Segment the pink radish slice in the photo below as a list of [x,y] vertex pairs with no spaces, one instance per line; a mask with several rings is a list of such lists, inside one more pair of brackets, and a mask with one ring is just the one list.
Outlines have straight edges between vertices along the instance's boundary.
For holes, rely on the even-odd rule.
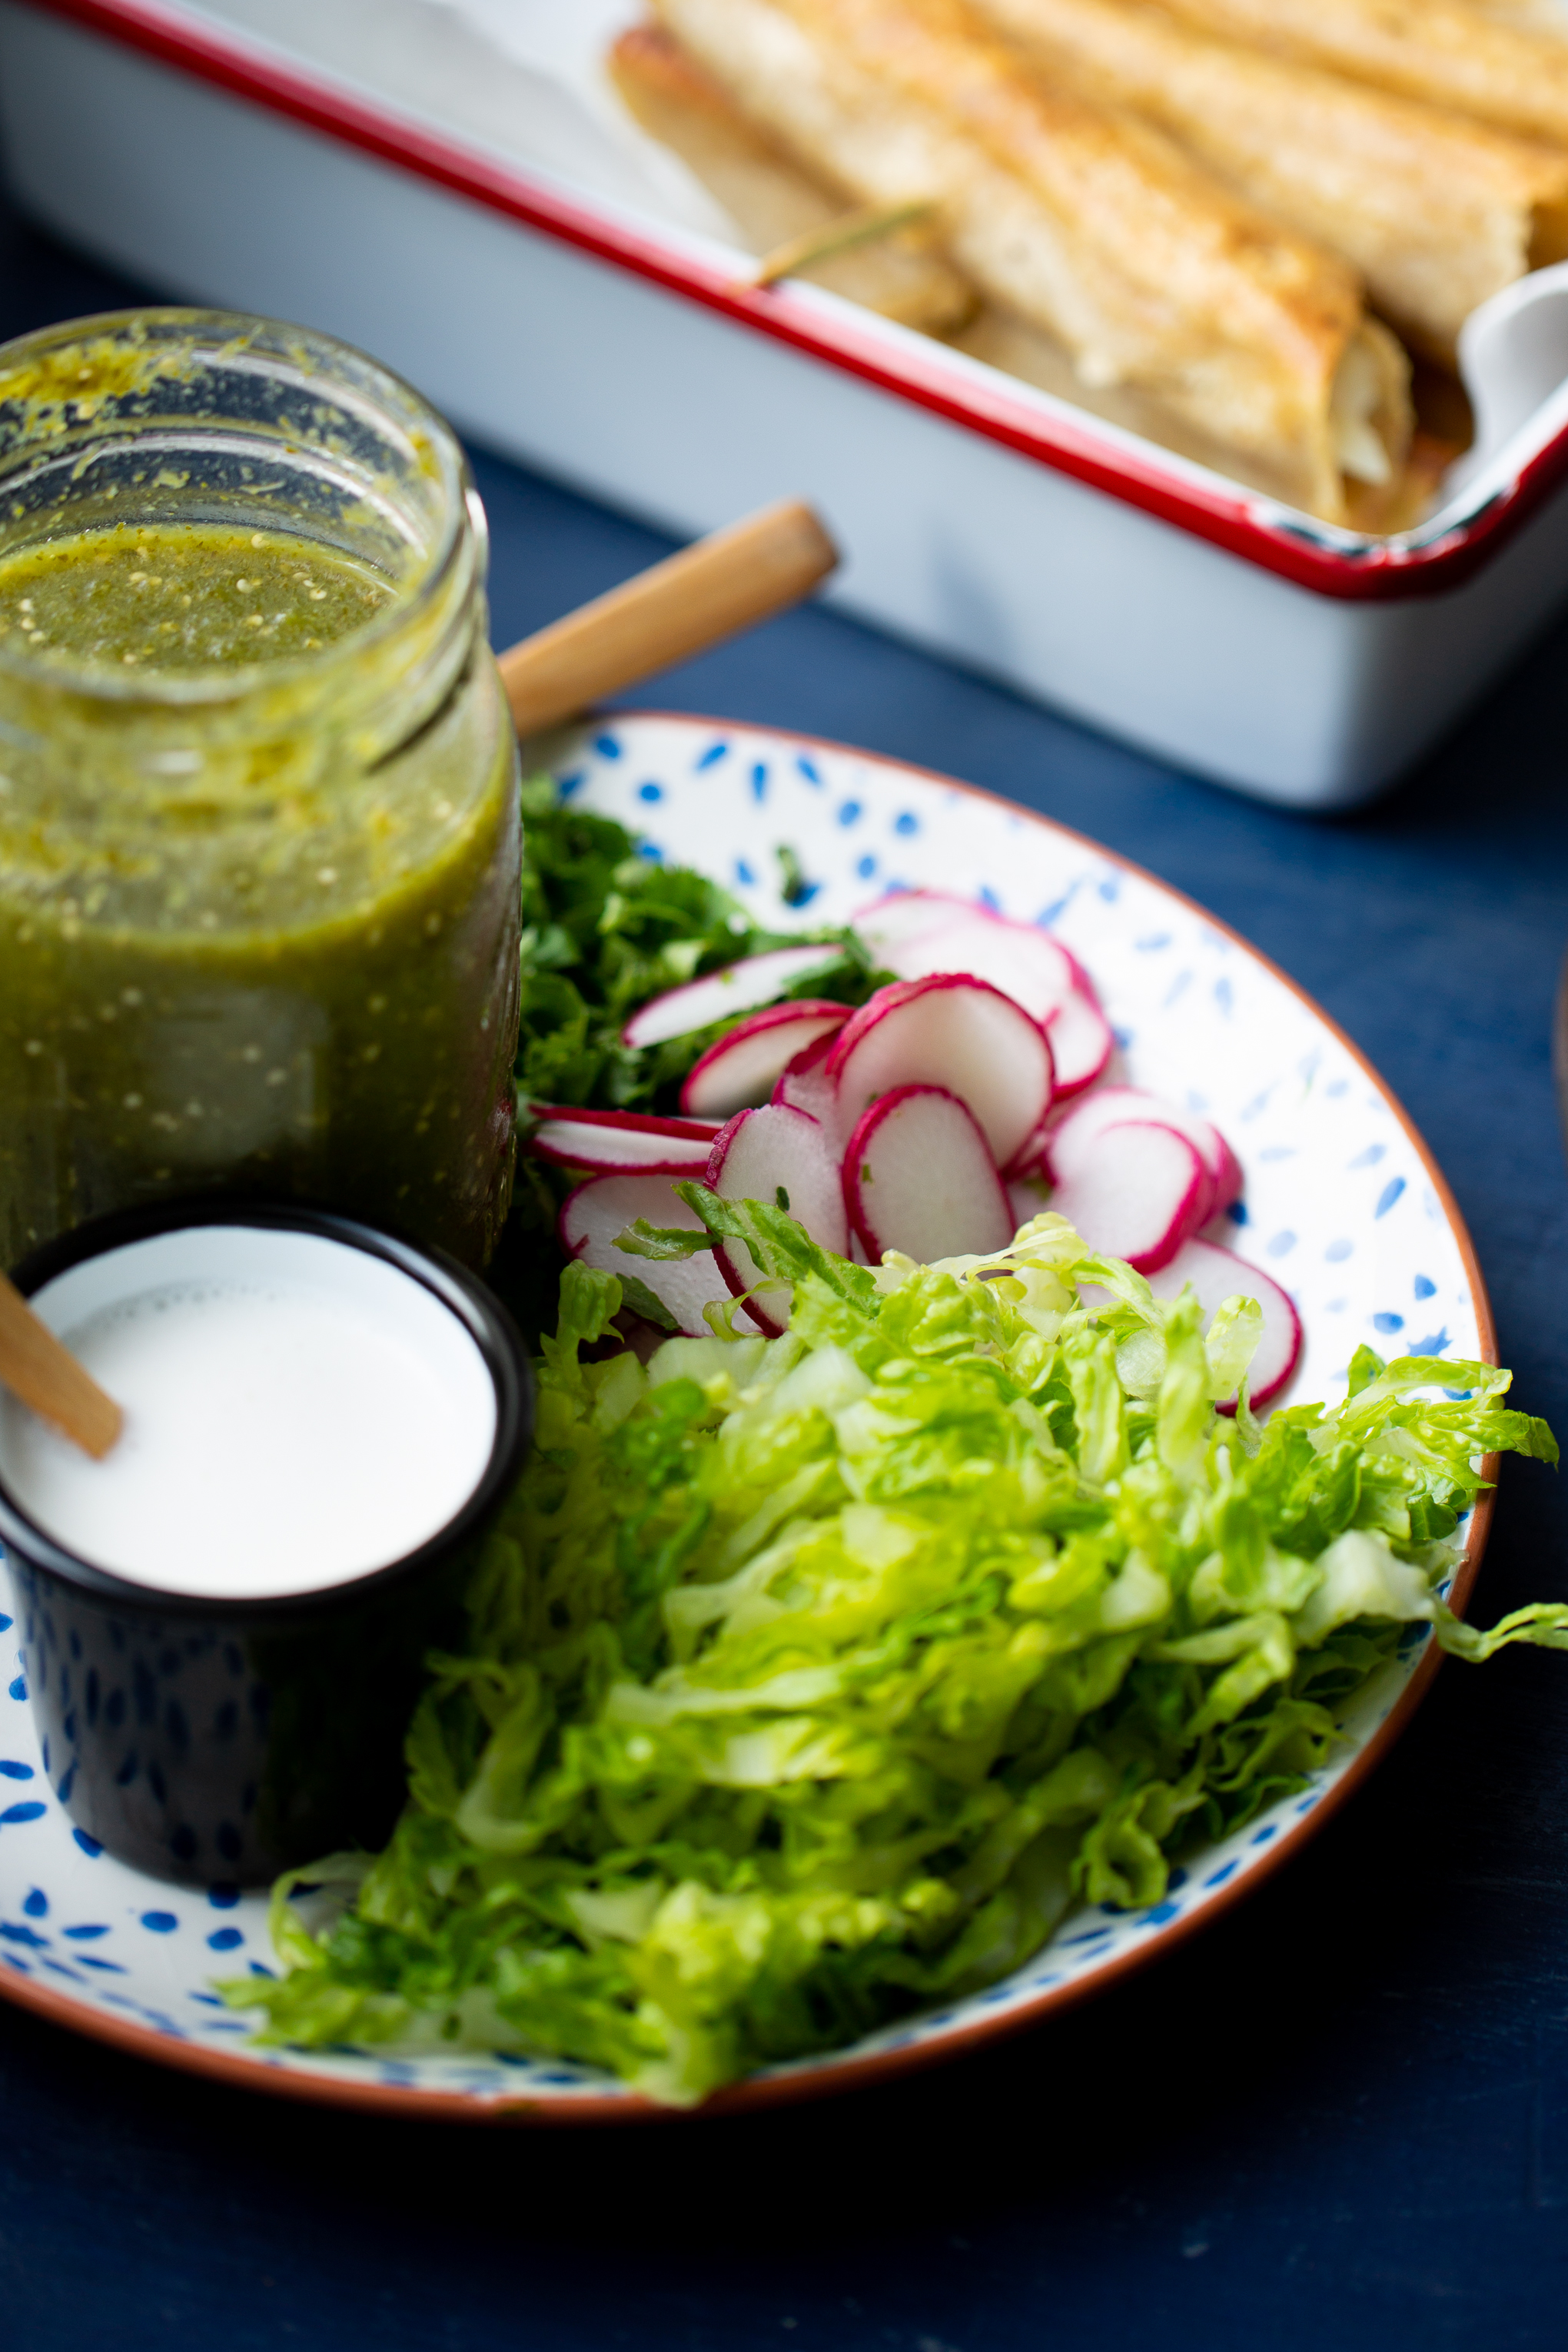
[[725,1241],[715,1245],[714,1264],[732,1300],[747,1299],[746,1307],[737,1309],[737,1316],[743,1316],[770,1338],[782,1337],[786,1328],[792,1294],[787,1286],[770,1286],[758,1294],[755,1286],[764,1279],[745,1245]]
[[[730,1302],[731,1294],[712,1254],[707,1251],[689,1260],[653,1261],[616,1248],[617,1236],[640,1216],[659,1226],[698,1229],[700,1222],[664,1175],[622,1174],[595,1176],[567,1196],[558,1217],[558,1238],[566,1253],[602,1271],[641,1282],[661,1303],[687,1336],[706,1337],[710,1330],[701,1310],[708,1302]],[[742,1309],[736,1311],[736,1326],[754,1334],[760,1328]]]
[[767,1104],[781,1076],[791,1062],[808,1046],[836,1033],[848,1020],[848,1007],[825,1001],[806,1000],[769,1006],[744,1021],[704,1053],[686,1077],[680,1095],[681,1109],[689,1115],[727,1119],[742,1108]]
[[1052,1180],[1046,1152],[1051,1129],[1048,1121],[1039,1125],[1026,1137],[1003,1171],[1005,1181],[1011,1182],[1031,1181],[1047,1187]]
[[1150,1277],[1152,1290],[1161,1298],[1175,1298],[1190,1282],[1204,1309],[1205,1333],[1217,1308],[1229,1297],[1239,1296],[1255,1299],[1263,1310],[1264,1332],[1248,1374],[1252,1406],[1261,1408],[1278,1396],[1294,1372],[1301,1352],[1302,1329],[1296,1307],[1287,1293],[1268,1276],[1224,1248],[1201,1240],[1189,1240],[1168,1263]]
[[819,1122],[835,1148],[840,1149],[847,1131],[842,1126],[837,1088],[825,1071],[837,1032],[823,1036],[796,1055],[779,1076],[772,1097],[773,1105],[797,1108]]
[[842,1120],[854,1120],[879,1097],[903,1086],[937,1086],[955,1094],[973,1112],[997,1164],[1004,1165],[1043,1118],[1053,1092],[1053,1057],[1044,1032],[1014,1001],[985,982],[952,975],[935,975],[879,989],[834,1038],[822,1069],[837,1087]]
[[987,1254],[1005,1247],[1016,1231],[1012,1209],[984,1134],[967,1105],[943,1087],[911,1084],[881,1096],[859,1118],[843,1160],[843,1196],[851,1223],[873,1263],[879,1263],[885,1251],[894,1248],[924,1264],[950,1256]]
[[1076,985],[1047,1023],[1047,1034],[1052,1047],[1056,1074],[1057,1097],[1068,1097],[1081,1093],[1104,1073],[1114,1049],[1115,1038],[1101,1010],[1084,982]]
[[818,1122],[798,1109],[781,1106],[743,1108],[715,1137],[703,1180],[710,1189],[727,1200],[757,1200],[784,1208],[821,1247],[841,1256],[847,1253],[848,1232],[838,1173],[838,1160]]
[[1023,1007],[1036,1021],[1045,1025],[1073,993],[1076,977],[1075,962],[1049,935],[1035,927],[1015,924],[984,912],[971,911],[966,917],[889,946],[881,959],[900,978],[910,980],[940,972],[966,975],[990,982]]
[[1104,1086],[1085,1100],[1073,1103],[1051,1121],[1045,1134],[1049,1173],[1054,1181],[1064,1181],[1074,1174],[1085,1149],[1106,1127],[1133,1120],[1163,1121],[1168,1107],[1163,1099],[1146,1090],[1128,1085]]
[[[840,1256],[847,1255],[849,1236],[837,1157],[819,1123],[800,1110],[783,1106],[742,1109],[716,1138],[704,1179],[710,1189],[730,1201],[753,1200],[784,1208],[822,1248]],[[715,1252],[718,1271],[735,1297],[742,1297],[763,1277],[745,1245],[724,1241]],[[763,1292],[749,1309],[757,1322],[774,1334],[783,1329],[788,1307],[781,1291]]]
[[1047,1129],[1045,1140],[1046,1165],[1054,1181],[1071,1180],[1083,1154],[1107,1127],[1132,1121],[1161,1123],[1186,1136],[1199,1152],[1211,1183],[1211,1199],[1200,1223],[1238,1197],[1243,1182],[1242,1172],[1223,1136],[1207,1119],[1142,1089],[1125,1086],[1104,1087],[1071,1108]]
[[879,961],[885,961],[892,950],[962,919],[973,918],[978,911],[975,902],[942,892],[921,890],[889,894],[853,915],[850,926]]
[[984,980],[1009,996],[1047,1029],[1053,1047],[1056,1093],[1063,1097],[1083,1090],[1103,1073],[1115,1044],[1089,977],[1069,950],[1038,926],[1015,922],[973,906],[953,913],[957,902],[918,893],[910,913],[900,915],[910,899],[886,901],[856,920],[868,938],[877,923],[883,927],[875,950],[889,968],[906,980],[946,972]]
[[1168,1264],[1193,1233],[1210,1192],[1209,1179],[1194,1143],[1169,1126],[1130,1122],[1107,1128],[1085,1149],[1073,1175],[1058,1184],[1048,1205],[1068,1219],[1092,1250],[1124,1261],[1145,1275]]
[[1215,1214],[1228,1208],[1240,1198],[1245,1186],[1245,1172],[1228,1143],[1217,1129],[1212,1129],[1220,1146],[1219,1172],[1215,1177],[1215,1188],[1210,1214]]
[[640,1007],[622,1030],[622,1044],[634,1050],[661,1044],[775,1001],[786,988],[815,971],[826,970],[842,961],[842,951],[831,942],[770,950],[657,996]]
[[527,1146],[536,1156],[554,1163],[602,1172],[633,1172],[700,1175],[712,1147],[717,1124],[691,1119],[674,1119],[628,1112],[563,1110],[542,1118]]

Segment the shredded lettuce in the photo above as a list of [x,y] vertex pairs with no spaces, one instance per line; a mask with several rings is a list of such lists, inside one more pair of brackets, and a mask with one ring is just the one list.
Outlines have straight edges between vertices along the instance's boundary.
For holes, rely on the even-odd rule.
[[[629,1351],[584,1361],[622,1303],[617,1280],[573,1265],[540,1373],[537,1450],[475,1580],[463,1654],[437,1656],[408,1738],[409,1803],[384,1853],[334,1857],[278,1887],[273,1932],[287,1973],[226,1989],[280,2042],[507,2047],[609,2068],[659,2101],[687,2105],[753,2067],[840,2045],[918,2006],[973,1992],[1025,1962],[1076,1904],[1153,1905],[1183,1845],[1235,1830],[1331,1757],[1343,1706],[1390,1658],[1406,1624],[1473,1660],[1517,1640],[1568,1648],[1568,1605],[1534,1605],[1477,1634],[1440,1598],[1486,1454],[1507,1450],[1555,1463],[1550,1431],[1503,1403],[1510,1375],[1487,1364],[1357,1354],[1344,1402],[1250,1414],[1243,1380],[1258,1318],[1237,1299],[1204,1336],[1194,1294],[1163,1304],[1128,1266],[1092,1255],[1059,1216],[1037,1217],[997,1258],[858,1269],[823,1255],[782,1211],[689,1191],[711,1230],[742,1239],[768,1275],[794,1286],[785,1337],[669,1339],[645,1366]],[[308,1926],[293,1893],[301,1877],[334,1890],[335,1916]]]

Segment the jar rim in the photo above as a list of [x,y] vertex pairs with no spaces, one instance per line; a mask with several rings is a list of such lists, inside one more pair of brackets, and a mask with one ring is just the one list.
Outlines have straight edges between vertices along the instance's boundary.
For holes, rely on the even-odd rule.
[[[428,469],[439,488],[438,528],[412,576],[392,582],[394,593],[381,610],[316,651],[265,661],[195,666],[178,670],[124,669],[51,646],[40,654],[18,650],[0,640],[0,674],[37,688],[47,687],[87,701],[177,709],[242,701],[259,688],[285,690],[376,653],[440,600],[468,542],[479,551],[478,578],[482,579],[489,529],[466,453],[452,426],[418,389],[379,359],[339,337],[269,317],[196,306],[149,306],[59,321],[0,343],[0,413],[7,403],[6,379],[34,359],[135,333],[184,341],[195,360],[253,348],[276,358],[282,375],[292,352],[299,382],[306,382],[297,358],[303,352],[324,363],[321,390],[340,395],[349,408],[376,407],[375,422],[401,438],[411,454],[416,433],[435,462]],[[11,478],[0,434],[0,501]],[[135,437],[136,418],[116,419],[121,439]],[[337,383],[330,373],[335,362],[342,364]],[[153,364],[148,382],[164,372]]]

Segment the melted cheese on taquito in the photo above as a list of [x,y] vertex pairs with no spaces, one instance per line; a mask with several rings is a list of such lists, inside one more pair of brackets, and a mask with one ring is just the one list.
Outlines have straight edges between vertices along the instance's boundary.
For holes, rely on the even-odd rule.
[[1162,5],[1197,27],[1524,133],[1568,144],[1568,46],[1559,36],[1456,0],[1160,0]]
[[957,0],[655,0],[658,16],[760,125],[852,202],[934,204],[953,260],[992,299],[1057,337],[1089,385],[1129,385],[1154,396],[1218,447],[1234,449],[1289,500],[1334,521],[1347,519],[1346,478],[1386,484],[1402,470],[1411,430],[1405,361],[1392,335],[1364,314],[1357,275],[1344,263],[1235,196],[1163,133],[1138,119],[1042,83]]
[[1093,97],[1133,108],[1162,125],[1245,195],[1343,255],[1363,273],[1372,300],[1429,355],[1451,365],[1458,329],[1473,309],[1538,263],[1568,255],[1568,152],[1525,142],[1451,113],[1207,37],[1135,0],[977,0],[984,15],[1048,72],[1066,72]]

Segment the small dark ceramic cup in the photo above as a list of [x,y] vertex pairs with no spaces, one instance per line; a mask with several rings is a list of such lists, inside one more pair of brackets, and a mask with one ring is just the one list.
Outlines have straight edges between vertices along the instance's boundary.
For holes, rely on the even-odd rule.
[[489,1530],[521,1472],[532,1432],[532,1392],[528,1360],[514,1325],[489,1291],[450,1259],[334,1213],[283,1204],[203,1201],[99,1218],[29,1256],[12,1277],[30,1296],[86,1261],[151,1239],[213,1229],[308,1234],[378,1259],[433,1294],[470,1339],[494,1387],[496,1429],[484,1471],[452,1519],[409,1555],[328,1588],[268,1599],[220,1599],[152,1589],[79,1558],[37,1525],[0,1474],[0,1529],[16,1590],[26,1674],[48,1775],[77,1827],[134,1868],[183,1882],[256,1884],[344,1846],[374,1849],[385,1841],[405,1794],[403,1744],[429,1651],[461,1640],[463,1591]]

